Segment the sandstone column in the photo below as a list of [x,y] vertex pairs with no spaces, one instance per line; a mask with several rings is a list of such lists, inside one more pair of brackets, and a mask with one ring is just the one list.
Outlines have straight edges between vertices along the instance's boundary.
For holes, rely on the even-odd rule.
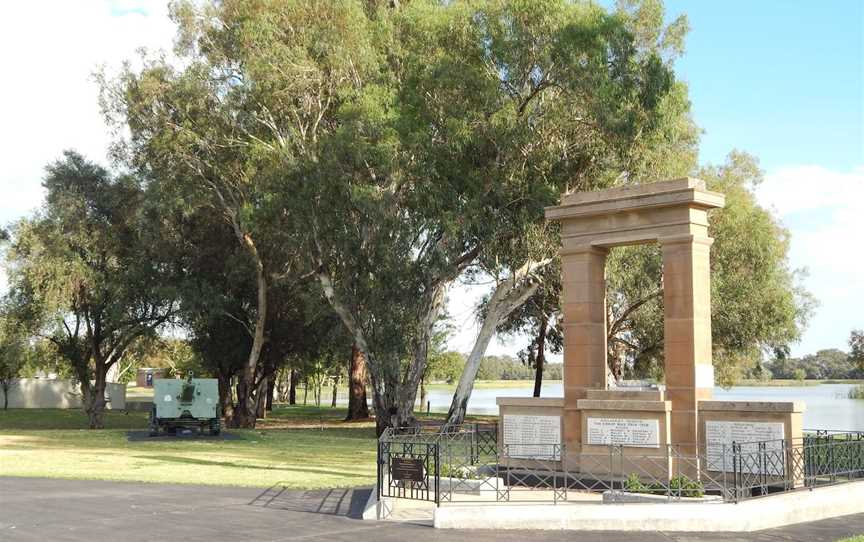
[[585,398],[587,389],[606,389],[606,320],[605,297],[605,263],[608,249],[589,246],[566,248],[561,252],[562,264],[562,305],[564,341],[564,434],[568,457],[578,453],[581,442],[581,418],[577,406],[577,400]]
[[695,445],[698,441],[697,408],[699,400],[711,399],[713,386],[711,327],[710,314],[711,308],[709,268],[709,249],[713,240],[705,235],[696,234],[660,238],[663,258],[664,308],[664,339],[666,398],[672,402],[671,419],[671,443],[678,445]]

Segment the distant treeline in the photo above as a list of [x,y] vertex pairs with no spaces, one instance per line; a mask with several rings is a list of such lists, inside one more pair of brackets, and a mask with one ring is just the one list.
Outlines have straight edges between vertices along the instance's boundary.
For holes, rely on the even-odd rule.
[[[535,376],[535,369],[516,358],[506,355],[502,356],[483,356],[477,376],[477,380],[533,380]],[[431,380],[453,382],[457,381],[465,364],[466,355],[454,352],[448,352],[433,356],[430,370]],[[562,380],[563,366],[559,363],[548,363],[544,366],[543,375],[543,380]]]
[[[515,358],[506,356],[487,356],[482,359],[478,375],[478,380],[522,380],[533,379],[535,375],[535,369]],[[561,380],[563,367],[561,364],[548,364],[544,367],[543,375],[544,380]]]
[[864,371],[857,366],[848,354],[838,349],[824,349],[812,354],[798,358],[779,358],[768,361],[765,365],[772,379],[816,379],[820,380],[829,379],[864,379]]

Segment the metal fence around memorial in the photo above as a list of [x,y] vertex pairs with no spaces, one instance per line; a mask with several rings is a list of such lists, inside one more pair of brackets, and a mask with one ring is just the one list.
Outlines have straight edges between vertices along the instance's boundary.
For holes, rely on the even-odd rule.
[[439,487],[439,459],[438,444],[431,440],[409,439],[394,438],[395,434],[385,434],[378,440],[377,463],[377,490],[379,501],[383,498],[401,498],[428,501],[438,503]]
[[675,445],[636,449],[621,445],[587,446],[569,458],[565,446],[558,444],[499,444],[497,425],[466,424],[458,426],[438,426],[399,431],[386,430],[378,444],[378,496],[417,499],[440,503],[485,500],[513,502],[522,501],[559,503],[574,498],[587,502],[632,502],[636,501],[689,502],[732,502],[784,492],[802,490],[864,479],[864,432],[814,432],[794,441],[774,440],[752,442],[710,443],[702,449],[697,445]]
[[801,439],[732,444],[731,454],[733,479],[728,499],[735,501],[787,491],[806,489],[855,481],[864,480],[864,432],[817,431],[812,433],[806,433]]
[[785,492],[811,489],[822,486],[864,480],[864,432],[819,432],[791,441],[781,440],[723,443],[710,443],[703,449],[695,445],[670,445],[635,453],[621,445],[602,447],[603,453],[581,454],[580,476],[591,470],[605,474],[609,501],[634,501],[661,498],[670,502],[717,501],[735,502]]

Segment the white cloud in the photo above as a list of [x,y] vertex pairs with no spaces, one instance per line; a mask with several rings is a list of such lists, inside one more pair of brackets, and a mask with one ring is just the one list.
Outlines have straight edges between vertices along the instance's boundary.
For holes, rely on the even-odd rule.
[[4,54],[4,72],[7,77],[0,89],[0,147],[3,153],[0,157],[0,224],[10,222],[37,207],[42,197],[41,180],[46,163],[57,158],[64,149],[75,148],[94,160],[104,161],[110,138],[102,120],[97,101],[99,91],[91,75],[101,66],[116,70],[124,60],[136,58],[138,47],[170,50],[175,29],[167,16],[167,2],[148,0],[96,1],[73,2],[58,0],[49,1],[5,2],[0,9],[0,47]]
[[818,165],[800,165],[780,168],[767,174],[764,181],[757,191],[757,196],[761,204],[772,207],[784,217],[799,213],[829,209],[864,209],[864,165],[848,172],[834,171]]
[[864,231],[864,166],[846,172],[836,171],[814,165],[783,167],[768,174],[764,183],[756,190],[760,203],[774,210],[791,233],[790,262],[794,268],[806,268],[809,273],[804,285],[819,300],[820,305],[800,344],[793,350],[795,354],[806,354],[822,348],[837,348],[844,349],[851,329],[864,327],[859,307],[864,301],[864,252],[861,248]]

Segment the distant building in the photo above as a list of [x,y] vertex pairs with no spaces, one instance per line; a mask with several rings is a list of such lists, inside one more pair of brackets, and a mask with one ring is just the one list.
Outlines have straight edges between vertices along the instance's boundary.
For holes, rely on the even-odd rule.
[[139,368],[137,372],[136,383],[137,387],[153,387],[153,380],[165,378],[165,369],[161,368]]

